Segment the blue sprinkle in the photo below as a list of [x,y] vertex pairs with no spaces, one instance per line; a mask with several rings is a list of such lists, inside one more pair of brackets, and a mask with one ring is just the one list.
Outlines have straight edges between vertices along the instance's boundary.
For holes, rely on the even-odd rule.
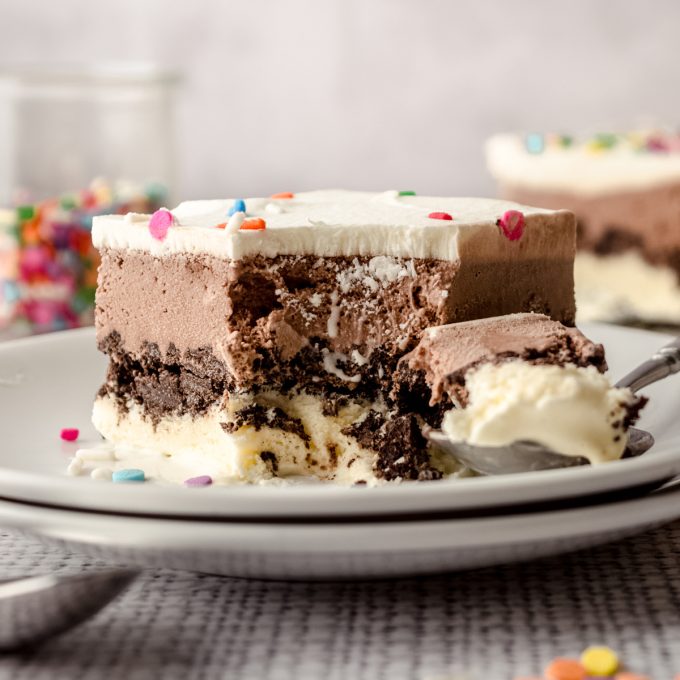
[[246,205],[244,199],[236,199],[231,207],[228,212],[228,216],[230,217],[237,212],[241,212],[246,213]]
[[542,135],[535,133],[531,133],[526,136],[525,141],[525,145],[528,152],[534,154],[539,154],[543,152],[545,147],[544,139]]
[[112,475],[112,482],[145,482],[145,474],[143,470],[139,469],[121,469],[123,470],[114,471]]
[[3,297],[8,303],[12,303],[17,301],[20,296],[18,287],[14,281],[8,280],[3,281]]

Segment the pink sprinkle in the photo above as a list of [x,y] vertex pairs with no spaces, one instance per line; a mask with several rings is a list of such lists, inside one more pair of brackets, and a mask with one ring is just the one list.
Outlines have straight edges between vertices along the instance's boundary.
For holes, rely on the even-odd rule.
[[190,478],[184,481],[184,485],[188,487],[199,487],[212,485],[213,481],[209,475],[202,475],[196,477]]
[[501,230],[503,234],[508,240],[513,241],[518,240],[522,237],[525,225],[525,219],[522,212],[514,210],[510,210],[505,212],[501,218],[496,223]]
[[659,152],[666,152],[670,150],[670,146],[667,141],[663,138],[659,136],[653,136],[648,139],[646,143],[646,147],[648,151]]
[[428,215],[428,217],[432,219],[449,220],[453,220],[453,218],[450,214],[443,212],[433,212]]
[[72,442],[77,440],[79,436],[79,429],[75,428],[63,428],[61,431],[60,436],[62,440]]
[[174,224],[174,217],[170,211],[162,208],[154,212],[149,223],[149,230],[153,238],[161,241],[164,240],[170,227]]

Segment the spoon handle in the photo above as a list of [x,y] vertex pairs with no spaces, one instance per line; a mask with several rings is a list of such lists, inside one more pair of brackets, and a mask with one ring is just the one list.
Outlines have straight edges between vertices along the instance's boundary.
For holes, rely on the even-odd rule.
[[616,383],[616,387],[629,387],[634,393],[640,389],[680,371],[680,336],[661,348],[650,358],[631,371]]

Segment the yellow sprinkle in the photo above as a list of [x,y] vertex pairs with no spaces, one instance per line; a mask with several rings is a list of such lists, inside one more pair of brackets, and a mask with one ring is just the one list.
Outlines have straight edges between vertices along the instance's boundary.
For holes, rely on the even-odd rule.
[[615,652],[611,649],[605,646],[591,646],[586,649],[581,656],[581,662],[589,676],[600,677],[606,677],[614,675],[619,666],[619,660]]
[[588,152],[595,154],[599,154],[604,152],[605,148],[600,142],[596,141],[590,141],[586,143],[585,147]]

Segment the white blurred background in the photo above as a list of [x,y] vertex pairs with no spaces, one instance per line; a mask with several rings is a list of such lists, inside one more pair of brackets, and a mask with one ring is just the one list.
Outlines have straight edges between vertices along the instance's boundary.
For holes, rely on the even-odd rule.
[[84,0],[0,0],[0,64],[145,60],[183,72],[185,80],[178,106],[179,195],[186,198],[257,194],[336,186],[381,190],[388,188],[414,189],[421,193],[473,195],[494,192],[480,150],[485,137],[498,130],[610,130],[649,121],[677,125],[680,121],[680,3],[675,0],[580,0],[539,2],[535,0],[455,2],[428,0],[257,0],[249,2],[134,0],[99,2]]

